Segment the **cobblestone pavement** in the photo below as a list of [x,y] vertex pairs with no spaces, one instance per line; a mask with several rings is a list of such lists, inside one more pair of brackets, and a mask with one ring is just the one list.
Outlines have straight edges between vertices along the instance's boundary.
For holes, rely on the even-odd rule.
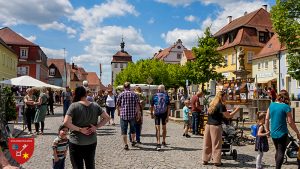
[[[117,120],[117,125],[115,126],[107,125],[98,130],[98,140],[96,156],[96,168],[144,168],[148,169],[169,168],[217,168],[212,165],[202,166],[201,161],[202,146],[203,140],[201,136],[193,136],[190,138],[184,138],[182,135],[183,125],[179,123],[169,122],[167,126],[168,130],[167,147],[158,152],[155,149],[155,138],[154,123],[149,115],[145,114],[144,119],[142,143],[139,147],[130,147],[129,151],[123,150],[123,147],[120,132],[119,120]],[[28,162],[23,165],[24,168],[29,169],[50,169],[52,164],[51,156],[52,154],[51,145],[53,140],[56,136],[58,127],[62,122],[62,107],[55,108],[56,115],[47,116],[45,123],[45,134],[41,136],[37,136],[35,140],[35,148],[33,157]],[[253,145],[234,147],[238,153],[238,157],[235,162],[230,156],[225,156],[222,161],[224,164],[222,168],[255,168],[256,155]],[[274,168],[274,150],[273,145],[270,141],[271,144],[270,151],[264,154],[263,160],[266,168]],[[283,165],[283,168],[297,168],[293,162]],[[68,154],[66,161],[66,169],[72,169]],[[26,137],[25,133],[20,137]],[[295,161],[295,159],[288,159],[291,161]]]

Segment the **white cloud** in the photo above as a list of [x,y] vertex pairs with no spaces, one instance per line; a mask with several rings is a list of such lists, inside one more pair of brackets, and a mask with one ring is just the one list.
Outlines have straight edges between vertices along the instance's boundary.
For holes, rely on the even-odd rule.
[[189,22],[193,22],[198,20],[199,19],[195,16],[191,15],[187,16],[185,16],[184,19]]
[[76,35],[77,31],[74,29],[65,25],[65,24],[57,22],[58,21],[53,21],[52,23],[42,24],[38,26],[43,30],[53,29],[56,30],[68,32],[66,33],[72,37],[74,37]]
[[68,52],[66,50],[62,49],[57,49],[59,50],[55,49],[52,49],[44,47],[41,47],[41,48],[45,54],[46,54],[48,58],[52,58],[61,59],[65,58],[65,56],[68,56]]
[[169,46],[177,41],[177,39],[181,39],[183,43],[183,45],[189,49],[197,45],[197,40],[200,35],[200,38],[203,34],[203,31],[199,29],[195,29],[187,30],[175,28],[174,30],[170,31],[169,31],[165,34],[164,32],[161,36]]
[[78,22],[82,24],[86,29],[91,27],[95,27],[97,26],[106,18],[117,16],[123,16],[127,14],[131,14],[137,16],[138,14],[133,5],[127,3],[126,1],[122,0],[111,0],[113,1],[108,1],[105,3],[100,4],[102,5],[96,5],[92,7],[94,8],[88,9],[81,7],[75,10],[73,16],[69,17],[73,20]]
[[200,1],[198,0],[156,0],[157,2],[164,3],[174,6],[181,6],[179,5],[187,6],[191,4],[196,1]]
[[[92,29],[87,30],[81,35],[81,39],[89,40],[89,44],[84,48],[85,52],[84,54],[72,57],[71,61],[72,59],[77,65],[78,63],[83,64],[90,65],[84,68],[88,69],[88,68],[99,64],[100,63],[104,65],[110,65],[113,56],[116,52],[120,50],[120,44],[123,35],[124,37],[125,47],[125,51],[132,55],[134,60],[145,58],[151,58],[155,52],[157,52],[161,47],[154,47],[147,44],[144,39],[140,30],[138,30],[131,26],[126,27],[112,26],[103,26],[105,27],[100,27]],[[103,70],[103,77],[107,79],[102,79],[105,84],[110,83],[111,69],[110,67]]]
[[154,18],[150,18],[148,21],[148,24],[152,24],[156,21],[155,20]]
[[[207,17],[202,23],[202,29],[203,29],[208,26],[212,25],[211,32],[215,33],[228,23],[227,17],[229,16],[233,16],[233,20],[244,15],[245,11],[249,13],[262,7],[262,5],[267,4],[267,2],[265,1],[259,0],[248,2],[250,1],[245,1],[239,0],[241,1],[229,0],[225,0],[228,2],[227,3],[216,0],[204,0],[206,4],[213,3],[217,3],[222,9],[222,10],[218,12],[216,17],[212,19],[212,16]],[[238,7],[238,8],[235,7],[239,6]]]
[[1,13],[0,18],[0,23],[5,26],[9,26],[21,24],[37,24],[35,25],[50,23],[58,19],[62,16],[67,16],[72,12],[73,8],[71,4],[68,0],[57,0],[45,1],[41,2],[40,0],[26,0],[26,2],[20,2],[20,0],[10,0],[9,2],[6,0],[0,0],[0,9]]

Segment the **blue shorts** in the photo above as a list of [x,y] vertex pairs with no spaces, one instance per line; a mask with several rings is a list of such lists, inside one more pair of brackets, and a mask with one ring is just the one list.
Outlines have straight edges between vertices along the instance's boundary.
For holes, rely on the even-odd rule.
[[127,135],[128,123],[130,126],[130,132],[131,134],[135,134],[136,133],[135,128],[136,119],[134,118],[135,119],[125,120],[121,118],[120,118],[121,134],[123,135]]

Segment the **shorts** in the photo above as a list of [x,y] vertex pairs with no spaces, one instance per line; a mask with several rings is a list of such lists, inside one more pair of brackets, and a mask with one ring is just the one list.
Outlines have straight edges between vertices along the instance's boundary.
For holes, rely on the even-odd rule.
[[127,135],[128,123],[130,127],[130,132],[131,134],[135,134],[136,133],[135,128],[136,119],[134,118],[135,119],[125,120],[121,118],[120,118],[121,134],[123,135]]
[[189,120],[184,120],[184,126],[189,126],[190,124]]
[[162,125],[166,125],[166,121],[168,113],[167,115],[167,113],[165,114],[159,115],[155,115],[155,125],[160,125],[160,121],[162,121]]

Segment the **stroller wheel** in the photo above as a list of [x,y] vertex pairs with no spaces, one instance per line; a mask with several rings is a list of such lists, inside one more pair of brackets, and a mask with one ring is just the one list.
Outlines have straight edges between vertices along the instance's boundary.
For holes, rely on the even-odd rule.
[[237,151],[238,150],[234,149],[233,148],[232,153],[233,160],[237,160]]

